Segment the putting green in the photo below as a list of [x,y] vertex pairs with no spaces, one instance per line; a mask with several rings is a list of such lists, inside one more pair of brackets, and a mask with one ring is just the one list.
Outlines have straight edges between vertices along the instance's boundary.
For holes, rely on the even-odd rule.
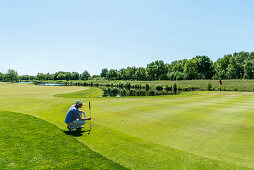
[[[233,169],[254,168],[254,92],[193,92],[175,96],[141,97],[107,98],[95,98],[87,96],[81,100],[92,102],[92,108],[93,128],[90,135],[84,134],[85,135],[75,138],[85,144],[93,150],[128,168],[139,169],[164,169],[168,168],[195,169],[199,168],[206,169]],[[60,128],[67,129],[64,121],[67,109],[80,97],[80,93],[84,94],[84,90],[88,90],[90,94],[95,94],[90,91],[86,87],[57,87],[37,86],[21,84],[0,83],[0,110],[14,111],[32,115],[38,117],[56,125]],[[87,104],[83,109],[88,112]]]

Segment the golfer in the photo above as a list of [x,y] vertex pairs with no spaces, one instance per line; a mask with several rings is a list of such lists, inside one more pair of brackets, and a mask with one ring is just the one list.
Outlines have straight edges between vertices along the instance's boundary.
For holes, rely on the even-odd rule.
[[86,113],[79,109],[82,108],[83,104],[84,103],[80,100],[77,100],[75,105],[72,105],[69,109],[66,116],[65,121],[65,122],[68,126],[67,127],[70,131],[74,131],[74,129],[79,129],[83,128],[83,125],[87,122],[84,120],[91,120],[91,118],[90,117],[86,118],[81,117],[83,112],[86,117]]

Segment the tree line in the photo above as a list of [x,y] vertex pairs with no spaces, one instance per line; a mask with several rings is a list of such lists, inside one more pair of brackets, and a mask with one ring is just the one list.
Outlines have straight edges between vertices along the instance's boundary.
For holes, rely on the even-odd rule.
[[254,52],[240,52],[238,53],[228,54],[214,62],[210,58],[206,56],[197,56],[189,60],[186,59],[182,60],[178,60],[174,61],[170,64],[165,63],[161,60],[156,61],[148,64],[146,68],[142,67],[131,67],[123,68],[119,70],[113,69],[108,70],[107,68],[102,69],[100,76],[108,80],[147,80],[151,81],[156,80],[187,80],[210,79],[254,79]]
[[0,72],[0,81],[16,82],[19,81],[33,81],[40,80],[38,81],[55,80],[67,80],[65,81],[74,80],[87,80],[91,78],[91,77],[90,73],[86,70],[80,74],[77,72],[69,72],[59,71],[53,74],[47,73],[46,74],[42,73],[37,73],[37,76],[25,75],[18,76],[18,72],[12,69],[9,69],[6,74],[4,74]]
[[59,71],[53,74],[47,73],[39,73],[35,76],[26,75],[18,76],[18,73],[14,69],[9,69],[6,74],[0,73],[0,81],[33,81],[37,80],[41,81],[48,80],[85,80],[94,79],[119,80],[138,80],[142,81],[149,80],[147,81],[160,80],[187,80],[210,79],[254,79],[254,52],[243,52],[245,51],[240,52],[226,55],[222,58],[218,58],[214,63],[208,56],[197,56],[191,59],[176,60],[168,64],[161,60],[159,60],[149,63],[146,68],[142,67],[130,67],[119,69],[121,70],[103,68],[100,75],[91,76],[87,70],[83,71],[80,75],[78,72],[69,72]]

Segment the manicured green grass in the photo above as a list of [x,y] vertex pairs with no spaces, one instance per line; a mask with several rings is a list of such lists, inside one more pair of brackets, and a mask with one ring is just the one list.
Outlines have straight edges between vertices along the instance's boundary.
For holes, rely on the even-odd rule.
[[60,129],[53,125],[43,120],[30,116],[18,113],[1,111],[0,114],[0,165],[1,169],[50,169],[54,168],[61,169],[111,169],[125,169],[124,167],[96,153],[83,144],[77,141],[71,134],[75,135],[75,133],[66,132],[66,134]]
[[[0,110],[16,111],[27,114],[33,115],[56,125],[66,131],[66,124],[63,122],[68,108],[79,98],[86,102],[83,109],[88,113],[87,101],[92,101],[92,122],[93,128],[89,136],[83,135],[75,138],[80,142],[111,160],[131,169],[241,169],[254,168],[254,102],[254,92],[195,92],[183,93],[180,95],[147,97],[99,98],[92,98],[92,96],[86,95],[90,98],[81,98],[77,91],[82,91],[82,95],[85,95],[85,87],[59,87],[31,86],[25,85],[0,83]],[[72,94],[73,98],[63,97],[55,97],[54,95],[63,93],[66,95]]]
[[94,88],[90,87],[91,88],[88,88],[84,90],[74,92],[70,93],[57,94],[53,96],[59,97],[72,98],[96,98],[102,96],[103,94],[102,90],[98,88]]

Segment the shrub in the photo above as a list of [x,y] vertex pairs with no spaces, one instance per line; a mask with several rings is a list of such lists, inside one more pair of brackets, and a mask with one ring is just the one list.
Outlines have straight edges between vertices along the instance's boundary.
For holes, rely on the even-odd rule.
[[136,90],[131,89],[129,92],[130,97],[131,96],[135,96],[136,94]]
[[137,84],[135,84],[134,87],[136,89],[141,89],[141,85]]
[[[84,82],[83,84],[84,86],[88,86],[87,82]],[[76,84],[77,86],[77,83]]]
[[150,90],[147,92],[147,96],[153,96],[157,95],[157,92],[152,90]]
[[161,95],[167,95],[167,92],[163,91],[162,90]]
[[207,86],[207,90],[210,91],[211,91],[212,87],[211,83],[209,82]]
[[109,90],[110,89],[106,88],[101,89],[103,90],[103,95],[102,96],[104,97],[109,96]]
[[172,91],[172,86],[166,85],[166,87],[164,89],[167,91]]
[[134,95],[138,96],[142,96],[142,90],[136,90],[136,94]]
[[112,96],[117,96],[119,93],[119,89],[117,88],[113,88],[112,91]]
[[157,91],[162,91],[163,89],[162,85],[157,85],[156,88]]
[[121,96],[127,96],[128,94],[127,90],[125,89],[121,89],[120,92]]
[[150,90],[150,88],[149,84],[146,84],[145,86],[145,90],[148,91]]
[[125,88],[130,89],[131,85],[130,82],[126,82],[124,85]]
[[123,88],[124,84],[122,83],[118,83],[118,85],[116,85],[120,88]]
[[175,82],[172,87],[172,91],[174,95],[175,94],[177,93],[177,86]]

